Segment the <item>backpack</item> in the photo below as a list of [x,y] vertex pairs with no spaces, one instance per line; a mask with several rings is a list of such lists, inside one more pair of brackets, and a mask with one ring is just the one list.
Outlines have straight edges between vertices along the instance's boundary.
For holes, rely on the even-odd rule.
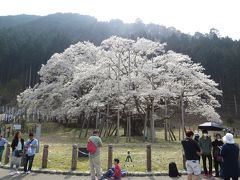
[[169,177],[178,177],[180,175],[178,171],[177,166],[175,162],[171,162],[170,164],[169,162]]
[[95,154],[97,149],[96,145],[90,140],[88,140],[87,147],[87,151],[91,154]]

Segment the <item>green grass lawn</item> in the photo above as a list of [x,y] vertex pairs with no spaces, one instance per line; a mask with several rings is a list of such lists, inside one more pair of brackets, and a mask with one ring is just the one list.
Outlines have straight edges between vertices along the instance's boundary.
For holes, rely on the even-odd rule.
[[[69,171],[71,166],[72,145],[77,144],[82,147],[86,147],[86,138],[78,139],[79,131],[76,129],[65,128],[49,123],[43,126],[43,132],[41,142],[40,152],[36,154],[34,162],[34,168],[39,169],[41,166],[43,145],[48,143],[49,147],[49,154],[48,169],[57,170],[62,170]],[[108,144],[113,144],[113,158],[119,158],[121,163],[122,168],[126,169],[130,172],[146,172],[146,146],[148,143],[143,141],[143,139],[138,137],[134,137],[131,139],[131,143],[126,143],[126,138],[121,136],[119,144],[111,142],[116,142],[115,137],[109,138],[102,138],[104,145],[101,151],[101,158],[103,171],[107,169],[107,160]],[[154,172],[163,172],[168,170],[168,164],[171,162],[176,162],[179,169],[183,169],[182,162],[182,147],[179,141],[173,142],[165,141],[163,138],[163,130],[158,128],[157,135],[157,142],[154,144],[152,144],[152,166]],[[77,166],[77,171],[85,172],[89,172],[88,158],[79,158]],[[127,155],[127,150],[130,150],[132,155],[133,163],[125,164],[125,160]],[[176,129],[175,135],[178,137],[179,132]],[[239,143],[240,139],[235,140]],[[26,138],[26,134],[24,137]]]
[[[119,158],[122,166],[129,171],[146,171],[146,143],[137,144],[139,143],[133,143],[129,144],[113,144],[113,158]],[[167,170],[169,162],[174,161],[178,164],[181,169],[181,161],[182,151],[179,143],[175,142],[176,143],[162,142],[161,145],[157,144],[152,146],[152,165],[154,171],[163,171]],[[71,156],[72,148],[71,144],[63,144],[56,143],[52,144],[49,144],[49,157],[48,168],[51,169],[65,170],[69,170],[71,165]],[[105,146],[101,150],[101,155],[102,167],[105,171],[107,168],[107,151],[108,153],[107,145],[103,145]],[[88,158],[80,158],[78,161],[78,171],[88,171]],[[41,167],[42,151],[36,155],[34,166],[35,168]],[[130,150],[132,155],[133,163],[129,163],[124,166],[125,164],[124,162],[126,158],[128,149]]]

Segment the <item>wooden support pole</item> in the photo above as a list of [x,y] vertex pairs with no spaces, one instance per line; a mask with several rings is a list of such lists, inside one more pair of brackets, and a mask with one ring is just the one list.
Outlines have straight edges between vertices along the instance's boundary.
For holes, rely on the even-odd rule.
[[85,137],[89,136],[88,135],[89,126],[91,118],[89,115],[89,119],[88,117],[87,122],[88,120],[87,124],[87,128],[85,133]]
[[151,136],[151,142],[154,143],[155,143],[155,130],[154,115],[154,102],[152,99],[151,112],[150,122]]
[[129,118],[129,140],[127,141],[131,142],[131,115]]
[[49,145],[44,145],[43,151],[42,162],[42,168],[47,168],[48,158],[48,151]]
[[114,131],[116,136],[117,132],[117,125],[110,134],[109,136],[113,136],[114,133]]
[[76,144],[74,144],[72,148],[72,157],[71,170],[74,171],[77,169],[77,162],[78,148]]
[[179,141],[181,141],[181,125],[179,125]]
[[144,138],[144,142],[146,140],[147,136],[147,123],[148,117],[147,116],[147,112],[146,112],[144,120],[144,134],[143,132]]
[[113,124],[113,123],[111,123],[109,129],[107,136],[111,136],[110,133],[111,135],[111,131]]
[[175,135],[171,127],[170,129],[170,133],[171,131],[172,136],[176,142],[176,140],[177,140]]
[[109,102],[107,105],[107,114],[106,125],[106,129],[104,134],[104,138],[107,134],[107,132],[109,128]]
[[183,153],[183,167],[185,171],[186,169],[186,158],[184,152]]
[[105,121],[103,121],[100,126],[100,130],[99,137],[103,137],[102,136],[106,122],[105,124]]
[[167,130],[167,120],[165,120],[164,127],[164,133],[165,141],[168,141]]
[[147,172],[151,172],[152,170],[151,154],[151,146],[149,143],[146,147],[147,159],[146,163],[147,162],[146,166],[147,164]]
[[84,129],[85,124],[87,120],[87,117],[83,116],[83,123],[81,129],[80,128],[79,138],[81,138],[82,133]]
[[10,151],[10,144],[8,144],[6,150],[5,158],[5,162],[3,163],[8,164],[9,163]]
[[25,166],[24,165],[26,161],[26,149],[23,150],[23,155],[21,159],[21,166]]
[[184,102],[183,97],[184,99],[184,94],[182,91],[181,98],[181,121],[182,125],[181,123],[182,127],[182,141],[184,139],[185,135],[185,115]]
[[[165,134],[164,132],[165,137],[165,141],[168,141],[167,129],[168,121],[169,120],[165,119],[164,130]],[[168,111],[167,101],[165,99],[165,116],[167,119]]]
[[108,145],[108,168],[107,166],[108,169],[112,168],[113,154],[113,147],[110,143],[110,145]]
[[128,116],[126,120],[127,120],[126,123],[127,121],[127,125],[126,138],[126,142],[130,142],[130,117]]

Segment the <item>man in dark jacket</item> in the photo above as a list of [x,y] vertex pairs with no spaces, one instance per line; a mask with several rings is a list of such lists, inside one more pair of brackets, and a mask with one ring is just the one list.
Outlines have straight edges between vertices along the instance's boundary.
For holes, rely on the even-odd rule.
[[[199,141],[199,145],[202,151],[202,156],[204,172],[206,176],[212,176],[212,154],[211,156],[212,150],[212,146],[211,137],[208,136],[208,132],[207,130],[203,130],[202,132],[203,136],[201,137]],[[209,172],[207,169],[206,163],[206,159],[208,159],[209,163]]]
[[216,134],[215,139],[212,143],[213,151],[214,164],[215,172],[215,177],[219,177],[219,166],[221,169],[222,158],[221,160],[222,156],[221,158],[220,153],[221,148],[223,145],[223,141],[221,140],[221,136],[220,134]]
[[225,144],[224,144],[221,151],[221,155],[223,158],[223,170],[224,180],[230,180],[231,177],[234,180],[238,180],[239,172],[239,164],[238,160],[239,156],[239,148],[234,143],[233,135],[231,133],[227,133],[223,138],[223,142],[227,143]]

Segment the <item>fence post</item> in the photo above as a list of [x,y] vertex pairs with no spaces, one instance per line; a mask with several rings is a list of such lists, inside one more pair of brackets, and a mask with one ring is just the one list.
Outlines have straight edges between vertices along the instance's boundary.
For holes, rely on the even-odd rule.
[[183,153],[183,167],[185,171],[186,169],[186,159],[184,151]]
[[9,138],[10,137],[10,133],[11,129],[9,126],[7,129],[7,137]]
[[151,145],[149,144],[147,145],[146,145],[147,159],[147,172],[151,172],[152,170],[151,154]]
[[78,148],[76,144],[74,144],[72,150],[72,159],[71,170],[74,171],[77,169],[77,160]]
[[47,168],[48,158],[48,151],[49,145],[44,145],[43,151],[42,164],[42,168]]
[[26,149],[23,150],[23,155],[21,159],[21,166],[25,166],[24,165],[26,161]]
[[108,169],[112,168],[112,161],[113,155],[112,157],[113,151],[113,147],[110,143],[110,145],[108,145]]
[[5,162],[3,163],[8,164],[9,163],[10,151],[10,144],[7,144],[5,158]]

